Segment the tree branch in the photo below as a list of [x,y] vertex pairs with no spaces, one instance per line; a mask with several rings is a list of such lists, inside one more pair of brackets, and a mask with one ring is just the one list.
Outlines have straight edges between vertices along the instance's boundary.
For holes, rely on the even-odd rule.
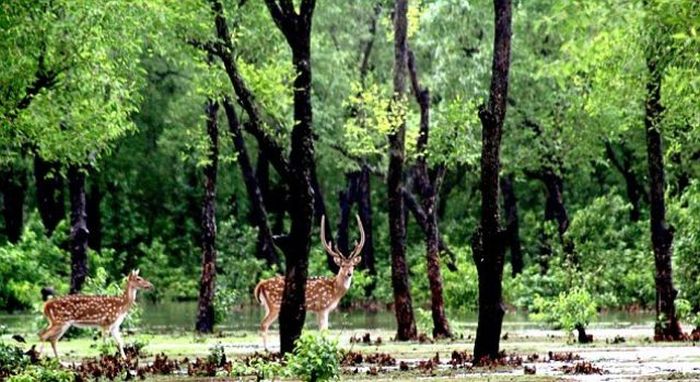
[[288,175],[288,165],[280,145],[264,131],[262,118],[253,93],[248,88],[238,69],[232,52],[233,50],[230,34],[223,11],[223,6],[220,0],[211,0],[211,7],[215,17],[216,34],[220,44],[218,49],[214,53],[222,60],[227,74],[232,84],[237,97],[237,101],[246,112],[249,119],[244,125],[246,131],[254,136],[262,149],[263,149],[278,173],[285,179]]
[[[412,193],[404,188],[401,191],[406,206],[413,215],[418,225],[424,233],[427,232],[428,218],[425,212]],[[441,253],[448,255],[445,263],[450,271],[457,271],[456,262],[456,254],[452,251],[449,248],[444,241],[441,234],[438,235],[438,248]]]

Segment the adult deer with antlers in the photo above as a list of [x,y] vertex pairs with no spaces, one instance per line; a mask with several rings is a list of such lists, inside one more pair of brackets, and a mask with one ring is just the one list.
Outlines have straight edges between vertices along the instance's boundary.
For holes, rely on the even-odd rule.
[[[339,267],[339,271],[335,277],[311,277],[307,279],[305,290],[305,306],[307,310],[316,313],[318,325],[321,330],[328,328],[328,314],[335,309],[342,298],[347,292],[350,287],[354,268],[361,260],[360,254],[365,241],[365,235],[360,217],[356,215],[360,236],[360,241],[355,243],[355,247],[347,257],[342,254],[337,247],[326,241],[324,229],[325,215],[321,220],[320,238],[325,249],[332,257],[334,261]],[[265,348],[267,348],[267,332],[269,327],[278,317],[281,305],[285,282],[284,276],[279,276],[258,282],[253,294],[265,309],[266,314],[261,323],[260,327]]]
[[[126,287],[123,296],[103,296],[71,295],[49,300],[44,307],[44,314],[50,325],[39,334],[41,341],[50,341],[54,354],[58,358],[56,343],[71,326],[84,327],[95,327],[100,328],[104,339],[107,331],[111,334],[117,343],[122,358],[126,358],[123,348],[124,344],[119,331],[121,325],[131,307],[135,302],[137,290],[142,289],[153,289],[153,284],[139,276],[139,270],[134,270],[128,277]],[[44,349],[42,344],[40,352]]]

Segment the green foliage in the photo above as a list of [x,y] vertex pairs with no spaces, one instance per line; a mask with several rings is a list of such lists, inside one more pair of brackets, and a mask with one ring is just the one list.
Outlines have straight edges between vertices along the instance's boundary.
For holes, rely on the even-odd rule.
[[305,381],[325,381],[336,380],[339,378],[341,353],[338,347],[337,341],[329,339],[325,334],[315,335],[305,333],[297,340],[294,352],[287,358],[288,366],[292,374],[300,378]]
[[71,371],[63,368],[57,360],[53,359],[46,359],[40,364],[29,366],[20,373],[12,376],[6,381],[11,382],[72,382],[76,379],[76,375]]
[[688,188],[681,197],[673,202],[669,207],[669,217],[676,230],[674,238],[675,269],[674,275],[678,280],[679,297],[687,301],[690,305],[693,313],[700,313],[700,260],[697,256],[700,252],[700,235],[697,228],[700,224],[700,182],[694,181]]
[[10,375],[20,372],[29,365],[29,358],[24,355],[24,351],[20,348],[12,345],[5,344],[4,342],[0,342],[0,378],[4,378]]
[[41,302],[41,296],[40,289],[44,286],[53,286],[60,293],[67,290],[66,280],[70,272],[69,267],[69,254],[61,247],[61,243],[65,240],[67,227],[63,224],[58,225],[53,237],[46,237],[43,227],[35,213],[30,216],[20,241],[16,244],[7,244],[0,246],[0,277],[3,281],[0,285],[0,310],[17,310],[28,309]]
[[569,291],[560,293],[556,298],[546,298],[536,295],[533,304],[533,310],[530,316],[533,320],[549,323],[571,335],[572,331],[578,326],[586,327],[597,314],[597,305],[594,299],[586,289],[579,287],[575,287]]

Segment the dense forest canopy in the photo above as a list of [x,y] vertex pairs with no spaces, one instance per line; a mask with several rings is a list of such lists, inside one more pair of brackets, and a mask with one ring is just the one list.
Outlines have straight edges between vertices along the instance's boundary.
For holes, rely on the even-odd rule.
[[[592,309],[645,309],[657,311],[657,337],[679,337],[677,322],[700,327],[700,3],[694,0],[546,1],[424,0],[420,1],[162,0],[137,1],[54,0],[50,1],[4,1],[0,6],[0,177],[3,217],[0,221],[0,310],[27,310],[40,301],[42,287],[53,287],[58,294],[76,292],[99,273],[116,283],[136,267],[155,285],[153,300],[200,300],[198,329],[206,331],[235,304],[250,303],[258,280],[278,274],[287,275],[281,326],[291,336],[282,349],[291,349],[304,323],[303,295],[307,275],[329,275],[338,269],[317,238],[322,215],[328,239],[346,254],[356,238],[354,213],[359,215],[367,235],[360,264],[342,307],[397,307],[398,339],[416,337],[415,315],[430,310],[433,336],[450,336],[449,315],[478,309],[481,278],[490,277],[507,307],[543,313],[568,297]],[[495,220],[484,211],[496,202]],[[499,143],[487,152],[489,136]]]

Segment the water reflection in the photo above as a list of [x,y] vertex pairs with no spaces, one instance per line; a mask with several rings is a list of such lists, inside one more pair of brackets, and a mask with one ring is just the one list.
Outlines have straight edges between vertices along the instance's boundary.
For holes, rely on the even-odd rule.
[[[142,301],[143,311],[140,328],[151,331],[191,331],[194,327],[197,309],[197,302],[167,302],[156,304],[149,304]],[[371,312],[356,309],[349,311],[336,311],[331,314],[329,321],[332,329],[395,329],[395,319],[392,312],[387,311]],[[227,331],[257,331],[263,315],[263,307],[255,306],[248,306],[244,308],[237,308],[231,311],[227,318],[218,328]],[[601,313],[592,324],[593,327],[601,327],[639,325],[650,325],[653,321],[653,314],[646,312],[637,312],[633,313],[620,311]],[[5,325],[10,331],[25,330],[32,330],[39,315],[23,313],[25,314],[0,315],[0,325]],[[530,321],[525,312],[509,312],[504,319],[504,326],[512,330],[542,327],[539,323]],[[464,328],[476,328],[477,314],[473,312],[451,312],[447,315],[453,326]],[[311,326],[315,326],[315,317],[309,315],[307,321]]]

